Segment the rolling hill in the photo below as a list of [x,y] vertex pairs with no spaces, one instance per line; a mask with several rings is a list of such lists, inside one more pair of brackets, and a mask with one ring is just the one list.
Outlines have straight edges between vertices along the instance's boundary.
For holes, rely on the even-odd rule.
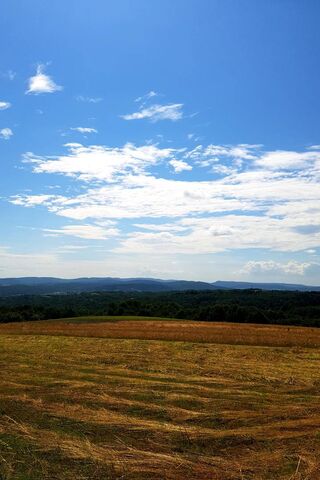
[[320,291],[320,286],[310,286],[295,284],[273,283],[260,283],[217,281],[212,283],[197,281],[173,280],[165,280],[149,278],[117,278],[109,277],[101,278],[97,277],[69,279],[65,279],[50,277],[20,277],[18,278],[6,278],[0,279],[0,296],[25,295],[52,294],[62,294],[86,292],[101,291],[148,292],[156,292],[198,290],[237,289],[254,289],[269,290],[292,291]]

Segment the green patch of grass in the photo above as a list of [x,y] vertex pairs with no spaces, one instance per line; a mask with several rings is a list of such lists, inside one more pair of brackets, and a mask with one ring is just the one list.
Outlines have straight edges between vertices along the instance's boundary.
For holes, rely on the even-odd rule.
[[121,321],[147,321],[145,322],[152,321],[177,321],[177,319],[171,318],[154,317],[132,316],[84,316],[80,317],[74,317],[64,318],[56,320],[50,322],[55,322],[57,321],[67,323],[98,323],[111,322],[113,323]]

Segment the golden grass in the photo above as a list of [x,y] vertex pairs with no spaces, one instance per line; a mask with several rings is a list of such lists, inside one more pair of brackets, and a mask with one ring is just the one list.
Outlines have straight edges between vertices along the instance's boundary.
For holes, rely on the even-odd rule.
[[130,317],[87,317],[87,322],[80,318],[74,318],[51,321],[40,321],[5,324],[0,324],[0,333],[40,335],[56,335],[88,337],[119,338],[150,340],[163,340],[228,344],[271,346],[292,346],[315,347],[320,346],[320,329],[308,327],[244,324],[216,322],[204,322],[183,320]]
[[[0,325],[0,479],[9,480],[129,479],[140,480],[316,480],[320,478],[320,368],[319,333],[313,329],[275,327],[250,325],[212,324],[159,320],[146,321],[130,319],[107,323],[73,323],[69,320]],[[166,334],[170,342],[161,341]],[[129,338],[107,338],[113,335]]]

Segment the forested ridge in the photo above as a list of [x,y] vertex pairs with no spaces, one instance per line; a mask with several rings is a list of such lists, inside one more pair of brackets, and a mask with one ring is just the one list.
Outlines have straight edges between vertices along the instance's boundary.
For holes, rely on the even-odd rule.
[[320,292],[301,292],[265,291],[254,289],[246,290],[228,290],[202,291],[192,290],[180,292],[153,293],[125,292],[97,292],[62,295],[43,295],[13,296],[0,299],[0,322],[14,322],[84,316],[89,315],[127,315],[174,318],[207,321],[220,321],[250,323],[266,323],[314,326],[320,326]]

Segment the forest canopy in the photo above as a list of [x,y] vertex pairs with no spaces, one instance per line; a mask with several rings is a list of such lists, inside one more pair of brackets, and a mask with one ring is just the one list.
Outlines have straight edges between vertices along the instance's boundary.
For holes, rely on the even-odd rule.
[[35,295],[0,298],[0,322],[14,322],[96,315],[112,315],[117,316],[126,315],[160,317],[206,321],[224,321],[228,322],[320,326],[320,292],[301,292],[265,291],[254,289],[246,290],[228,290],[202,291],[192,290],[181,292],[151,293],[131,292],[97,292],[62,295]]

